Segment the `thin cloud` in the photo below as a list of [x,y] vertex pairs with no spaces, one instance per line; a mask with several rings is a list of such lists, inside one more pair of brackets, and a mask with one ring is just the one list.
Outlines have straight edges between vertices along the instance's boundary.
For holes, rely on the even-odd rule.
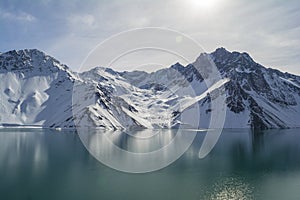
[[[80,58],[84,58],[94,46],[110,36],[129,29],[140,28],[147,26],[158,27],[164,27],[176,30],[189,35],[199,42],[206,51],[211,52],[221,45],[232,51],[249,52],[256,61],[267,67],[275,67],[281,70],[300,74],[300,42],[299,38],[300,32],[300,12],[300,0],[278,1],[271,0],[259,1],[237,0],[213,0],[208,2],[216,2],[209,7],[201,8],[201,4],[195,4],[196,0],[167,0],[163,1],[157,0],[148,1],[130,0],[120,1],[116,0],[86,1],[72,1],[66,0],[54,1],[44,0],[29,4],[30,0],[22,1],[9,1],[5,3],[0,1],[0,18],[2,42],[2,48],[7,49],[26,46],[38,45],[37,48],[44,49],[62,61],[75,67],[80,66]],[[9,23],[9,20],[24,22],[32,22],[36,19],[37,23]]]
[[94,27],[96,26],[96,21],[94,16],[89,14],[83,14],[79,15],[70,15],[72,16],[68,17],[68,21],[70,25],[80,27],[82,28],[82,24],[83,26]]
[[32,15],[28,13],[24,12],[12,13],[13,12],[3,11],[1,10],[0,14],[0,18],[1,18],[5,20],[21,21],[26,22],[32,22],[36,20],[36,18]]

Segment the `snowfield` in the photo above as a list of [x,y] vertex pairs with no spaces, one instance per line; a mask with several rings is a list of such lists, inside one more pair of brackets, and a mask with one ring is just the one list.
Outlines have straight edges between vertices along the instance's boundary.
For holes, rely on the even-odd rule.
[[[300,77],[261,66],[257,63],[246,53],[230,52],[222,47],[210,54],[201,54],[194,63],[184,66],[178,63],[170,67],[150,73],[140,71],[126,72],[118,72],[108,68],[97,67],[85,72],[80,73],[72,72],[69,68],[50,56],[38,50],[29,50],[9,51],[0,55],[0,127],[17,126],[60,128],[91,127],[107,129],[174,128],[208,128],[212,124],[218,128],[252,128],[259,129],[300,127]],[[220,80],[212,76],[213,72],[205,59],[213,60],[220,73]],[[224,122],[217,124],[211,123],[223,114],[225,117]]]

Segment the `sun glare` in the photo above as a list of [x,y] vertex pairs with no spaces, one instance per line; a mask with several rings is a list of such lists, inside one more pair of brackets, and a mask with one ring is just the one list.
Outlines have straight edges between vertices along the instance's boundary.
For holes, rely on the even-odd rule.
[[197,9],[202,9],[204,10],[213,8],[217,3],[217,0],[189,0],[189,2],[192,7],[192,8]]

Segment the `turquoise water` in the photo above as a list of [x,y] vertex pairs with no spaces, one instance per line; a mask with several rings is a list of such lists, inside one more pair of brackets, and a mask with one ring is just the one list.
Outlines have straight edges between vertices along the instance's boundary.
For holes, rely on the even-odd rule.
[[[6,200],[13,199],[31,200],[38,199],[49,200],[60,199],[64,200],[71,199],[99,199],[103,200],[110,199],[118,200],[153,199],[191,200],[200,199],[300,199],[300,129],[280,130],[274,130],[253,133],[249,130],[227,130],[223,132],[216,145],[207,157],[203,159],[198,159],[198,153],[206,132],[199,132],[190,148],[176,161],[167,167],[155,172],[143,174],[130,174],[117,171],[106,166],[97,161],[84,147],[77,134],[71,131],[38,130],[30,129],[1,129],[0,134],[0,199]],[[118,141],[122,143],[126,142],[129,138],[121,137]]]

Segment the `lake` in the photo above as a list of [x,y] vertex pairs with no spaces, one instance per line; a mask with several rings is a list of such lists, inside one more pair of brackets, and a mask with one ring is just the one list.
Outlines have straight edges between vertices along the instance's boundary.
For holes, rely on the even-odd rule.
[[[82,135],[78,134],[73,131],[64,131],[33,129],[11,129],[0,129],[0,199],[6,200],[13,199],[32,200],[36,199],[51,200],[101,199],[106,200],[164,199],[180,200],[225,199],[279,199],[300,199],[300,129],[274,130],[255,132],[246,129],[230,130],[224,130],[216,144],[208,155],[201,159],[199,157],[199,150],[206,135],[205,131],[195,132],[187,131],[180,134],[195,135],[193,142],[181,156],[165,168],[148,173],[135,174],[118,171],[107,166],[98,161],[85,147],[87,143],[83,142]],[[172,140],[178,132],[162,131],[150,137],[158,136],[153,141],[149,142],[144,138],[141,142],[132,142],[133,135],[127,135],[123,133],[108,132],[94,135],[87,140],[92,147],[91,141],[95,140],[99,142],[95,150],[105,153],[104,157],[116,160],[115,164],[122,161],[120,154],[113,150],[103,142],[101,134],[105,134],[112,138],[112,143],[119,145],[121,149],[134,152],[153,152]],[[143,132],[138,136],[148,136],[149,132]],[[162,158],[157,159],[165,159],[169,154],[163,153]],[[143,163],[147,166],[152,166],[153,163]]]

